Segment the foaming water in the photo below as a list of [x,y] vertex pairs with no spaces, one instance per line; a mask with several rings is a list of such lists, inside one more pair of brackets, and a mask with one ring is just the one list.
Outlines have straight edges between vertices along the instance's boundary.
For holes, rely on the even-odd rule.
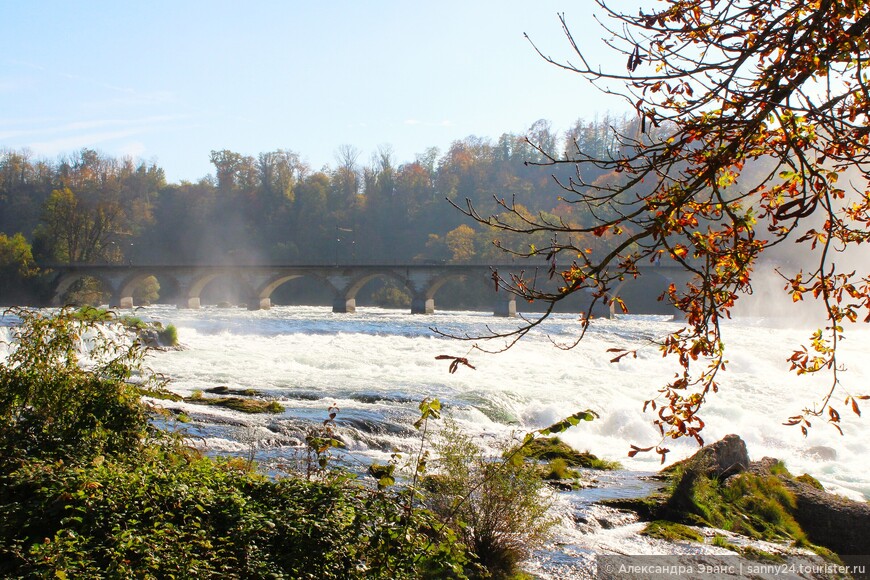
[[[562,437],[571,444],[639,472],[656,471],[659,457],[650,454],[627,458],[628,444],[653,445],[660,439],[651,414],[642,412],[643,403],[680,370],[649,341],[680,327],[663,318],[642,317],[597,321],[580,346],[562,351],[552,344],[569,342],[580,327],[573,316],[559,315],[505,353],[491,355],[471,350],[471,343],[440,337],[430,327],[460,335],[515,328],[517,320],[495,318],[488,313],[440,312],[432,316],[413,316],[401,311],[364,308],[353,314],[335,314],[325,307],[277,307],[267,311],[224,309],[178,310],[171,307],[147,307],[136,314],[175,325],[187,350],[156,353],[150,366],[172,378],[172,389],[183,395],[220,385],[256,389],[278,399],[286,408],[282,416],[244,416],[228,411],[189,406],[190,413],[202,423],[200,434],[212,448],[236,448],[240,425],[262,429],[271,444],[262,446],[265,456],[277,456],[298,442],[307,424],[324,419],[330,404],[340,407],[337,423],[342,437],[356,455],[382,459],[395,447],[407,448],[415,435],[412,426],[420,400],[437,396],[463,428],[482,437],[483,441],[544,427],[575,411],[591,407],[602,418],[570,430]],[[855,497],[870,497],[870,466],[865,445],[870,425],[840,408],[845,437],[819,420],[805,439],[796,428],[781,425],[788,417],[815,403],[826,391],[830,377],[796,377],[785,361],[810,332],[767,326],[762,318],[729,322],[724,329],[728,359],[727,372],[720,374],[720,393],[711,396],[703,414],[707,442],[735,432],[746,440],[752,459],[777,456],[795,473],[809,472],[834,491]],[[847,369],[840,379],[856,394],[870,382],[864,358],[870,344],[869,332],[852,328],[839,353]],[[698,449],[693,441],[670,441],[668,461],[686,457]],[[476,369],[462,367],[450,375],[447,363],[434,358],[439,355],[467,356]],[[611,364],[609,348],[638,348],[638,355]]]
[[[265,311],[208,308],[188,310],[159,306],[136,309],[138,317],[175,325],[185,350],[151,353],[150,368],[171,378],[171,389],[183,395],[218,386],[256,390],[281,402],[285,412],[277,415],[245,415],[226,409],[160,401],[189,415],[193,422],[165,426],[183,429],[191,441],[212,452],[254,457],[266,471],[278,472],[299,459],[307,429],[324,421],[331,405],[339,406],[335,430],[347,449],[336,459],[352,467],[372,461],[387,461],[395,448],[407,453],[419,444],[419,434],[413,427],[421,399],[437,397],[460,427],[484,445],[547,426],[578,410],[592,408],[601,418],[566,431],[561,437],[575,447],[623,464],[625,471],[586,474],[596,485],[557,496],[558,542],[537,554],[526,566],[540,578],[593,577],[595,554],[631,554],[726,553],[715,546],[676,544],[643,536],[635,516],[594,503],[602,499],[642,497],[658,485],[644,477],[661,468],[654,453],[627,458],[629,444],[655,445],[660,438],[651,414],[642,412],[643,403],[679,372],[676,362],[663,356],[651,341],[681,327],[665,318],[641,317],[595,321],[583,342],[569,351],[553,345],[571,342],[580,327],[572,316],[558,315],[503,354],[486,354],[472,349],[472,343],[442,337],[431,328],[461,336],[513,329],[519,321],[470,312],[440,312],[431,316],[413,316],[401,311],[362,308],[355,314],[333,314],[328,308],[278,307]],[[829,377],[798,377],[787,371],[786,359],[809,334],[756,318],[728,322],[723,329],[729,361],[717,394],[711,396],[703,412],[705,440],[711,442],[733,432],[745,439],[752,459],[779,457],[794,474],[811,473],[831,491],[859,499],[870,498],[870,460],[865,450],[870,424],[841,408],[845,437],[819,420],[804,439],[797,429],[781,424],[827,392]],[[848,339],[841,343],[842,381],[855,395],[866,394],[870,370],[865,356],[870,348],[870,331],[848,329]],[[698,451],[694,441],[669,441],[671,462]],[[438,355],[467,356],[475,370],[462,366],[452,375]],[[0,359],[8,354],[12,318],[0,319]],[[637,354],[610,364],[610,348],[637,349]]]

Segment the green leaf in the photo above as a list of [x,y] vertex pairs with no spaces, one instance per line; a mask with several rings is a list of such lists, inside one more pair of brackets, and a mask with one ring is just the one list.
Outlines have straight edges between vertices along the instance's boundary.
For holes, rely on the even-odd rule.
[[600,416],[595,412],[589,409],[575,413],[564,419],[546,428],[536,431],[544,436],[563,432],[569,428],[578,425],[580,421],[591,421]]

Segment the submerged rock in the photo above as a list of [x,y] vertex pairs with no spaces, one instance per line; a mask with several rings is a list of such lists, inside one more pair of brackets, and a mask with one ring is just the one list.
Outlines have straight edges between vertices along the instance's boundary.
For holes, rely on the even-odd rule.
[[837,452],[833,447],[821,446],[814,446],[807,449],[804,453],[805,456],[820,461],[832,461],[837,459]]

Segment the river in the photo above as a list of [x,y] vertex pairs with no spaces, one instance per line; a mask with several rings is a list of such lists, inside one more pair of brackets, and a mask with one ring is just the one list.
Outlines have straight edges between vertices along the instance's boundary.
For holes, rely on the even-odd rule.
[[[337,423],[352,454],[377,459],[388,457],[393,447],[406,448],[415,434],[411,426],[422,398],[438,398],[456,422],[483,441],[544,427],[577,410],[592,408],[601,418],[568,430],[562,438],[576,447],[622,463],[628,470],[646,472],[659,469],[659,457],[649,453],[627,458],[630,443],[648,447],[660,441],[651,413],[642,413],[643,403],[678,372],[677,364],[649,342],[680,327],[662,316],[596,320],[586,338],[573,350],[561,350],[552,344],[570,342],[580,327],[574,316],[559,314],[503,354],[487,354],[471,349],[471,343],[440,337],[431,328],[454,334],[476,334],[515,327],[518,320],[498,318],[484,312],[440,312],[427,317],[394,310],[361,307],[356,314],[335,314],[323,307],[281,307],[257,311],[211,307],[193,311],[157,306],[137,309],[138,316],[176,325],[184,350],[155,353],[150,367],[171,377],[173,390],[184,395],[216,386],[257,390],[280,401],[286,411],[280,416],[242,416],[231,411],[190,405],[186,409],[201,422],[197,432],[208,449],[234,451],[250,448],[251,433],[263,428],[257,453],[265,460],[279,456],[298,426],[326,418],[328,406],[338,405]],[[819,419],[804,438],[798,428],[782,425],[788,418],[821,398],[831,377],[812,377],[790,374],[786,360],[811,331],[778,326],[757,318],[732,320],[724,324],[728,371],[720,375],[720,392],[711,396],[702,414],[707,426],[702,435],[711,442],[733,432],[745,439],[751,458],[779,457],[793,473],[811,473],[831,490],[855,498],[870,498],[870,458],[866,451],[870,423],[840,406],[844,436]],[[841,343],[842,383],[855,395],[870,393],[870,332],[858,327]],[[670,440],[668,462],[696,452],[696,442]],[[474,369],[461,366],[451,375],[447,361],[435,359],[441,354],[467,356]],[[608,348],[639,348],[638,355],[611,364]],[[238,425],[249,425],[246,441],[239,441]]]
[[[595,552],[660,553],[664,548],[637,536],[638,526],[591,505],[597,497],[643,495],[653,487],[639,476],[659,470],[659,457],[651,453],[628,458],[629,445],[654,446],[660,438],[651,414],[642,412],[643,403],[679,369],[650,342],[680,327],[666,317],[629,317],[596,321],[578,347],[565,351],[553,345],[571,341],[580,328],[575,316],[558,314],[506,352],[491,355],[471,349],[472,343],[442,337],[431,329],[461,335],[512,329],[519,322],[482,312],[440,312],[426,317],[396,310],[361,308],[354,314],[335,314],[323,307],[276,307],[266,311],[211,307],[184,311],[166,305],[137,308],[138,317],[174,324],[185,350],[154,352],[149,359],[150,368],[171,378],[171,390],[183,395],[218,386],[257,391],[280,402],[285,411],[278,415],[244,415],[228,410],[184,403],[171,404],[193,419],[182,425],[196,444],[210,452],[253,455],[264,470],[276,470],[296,456],[306,428],[325,419],[330,406],[337,406],[336,428],[347,447],[345,461],[387,461],[394,448],[408,452],[419,436],[412,426],[423,398],[439,398],[449,416],[484,445],[546,426],[578,410],[594,409],[601,417],[568,430],[561,437],[575,447],[621,463],[626,470],[598,477],[604,485],[599,490],[568,494],[562,499],[565,518],[559,550],[542,555],[536,563],[540,577],[557,577],[561,566],[574,566]],[[720,392],[712,396],[701,414],[707,425],[702,434],[709,443],[733,432],[745,439],[751,458],[778,457],[795,474],[810,473],[829,490],[856,499],[870,499],[870,457],[866,449],[870,423],[841,407],[843,436],[819,419],[804,438],[798,428],[782,425],[788,418],[821,398],[831,377],[800,377],[788,372],[787,358],[811,332],[759,318],[744,318],[725,322],[723,331],[727,350],[727,371],[720,376]],[[870,331],[853,327],[841,345],[842,382],[855,395],[870,393]],[[668,462],[687,457],[697,450],[696,442],[670,440]],[[475,369],[461,366],[451,374],[439,355],[466,356]],[[611,364],[609,348],[638,348],[638,355]]]

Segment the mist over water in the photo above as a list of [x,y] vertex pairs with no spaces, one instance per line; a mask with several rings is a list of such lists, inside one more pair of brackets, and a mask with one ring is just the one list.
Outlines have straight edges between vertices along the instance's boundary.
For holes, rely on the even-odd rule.
[[[627,458],[629,444],[649,446],[661,440],[650,413],[642,413],[643,403],[678,372],[677,364],[648,342],[680,327],[666,318],[643,317],[596,321],[583,343],[569,351],[558,350],[551,341],[568,342],[579,327],[573,315],[555,315],[541,332],[531,335],[505,353],[491,355],[469,350],[472,344],[437,336],[429,327],[459,334],[482,332],[485,326],[507,330],[519,322],[480,312],[440,312],[432,316],[412,316],[403,311],[365,308],[354,314],[336,314],[322,307],[278,307],[268,311],[229,309],[176,310],[172,307],[147,307],[136,314],[176,325],[187,350],[155,353],[149,364],[172,379],[171,389],[184,395],[216,386],[256,389],[278,399],[286,409],[281,416],[253,416],[193,405],[183,405],[195,422],[189,427],[207,449],[240,453],[250,448],[251,437],[256,438],[259,461],[279,461],[299,444],[305,426],[324,419],[331,404],[339,406],[337,426],[352,455],[364,461],[388,458],[392,448],[410,449],[416,433],[411,425],[418,415],[417,406],[424,397],[438,397],[463,428],[487,441],[544,427],[578,410],[593,408],[602,418],[569,430],[562,438],[578,448],[621,463],[630,470],[649,472],[661,467],[654,453]],[[814,475],[830,490],[858,498],[870,498],[870,463],[865,447],[870,425],[840,406],[845,437],[818,419],[805,439],[797,428],[781,425],[788,417],[819,401],[830,385],[830,376],[798,377],[788,371],[786,360],[813,329],[786,327],[762,318],[737,318],[724,324],[728,371],[720,375],[720,392],[712,396],[703,412],[705,441],[712,442],[732,432],[744,437],[753,460],[769,455],[784,460],[789,471]],[[859,327],[849,329],[840,354],[846,369],[840,378],[853,394],[865,394],[870,383],[866,354],[870,345],[870,332]],[[668,441],[670,463],[697,451],[694,441]],[[476,371],[463,367],[450,375],[447,362],[434,359],[441,354],[468,356]],[[639,348],[638,355],[610,364],[607,348]]]

